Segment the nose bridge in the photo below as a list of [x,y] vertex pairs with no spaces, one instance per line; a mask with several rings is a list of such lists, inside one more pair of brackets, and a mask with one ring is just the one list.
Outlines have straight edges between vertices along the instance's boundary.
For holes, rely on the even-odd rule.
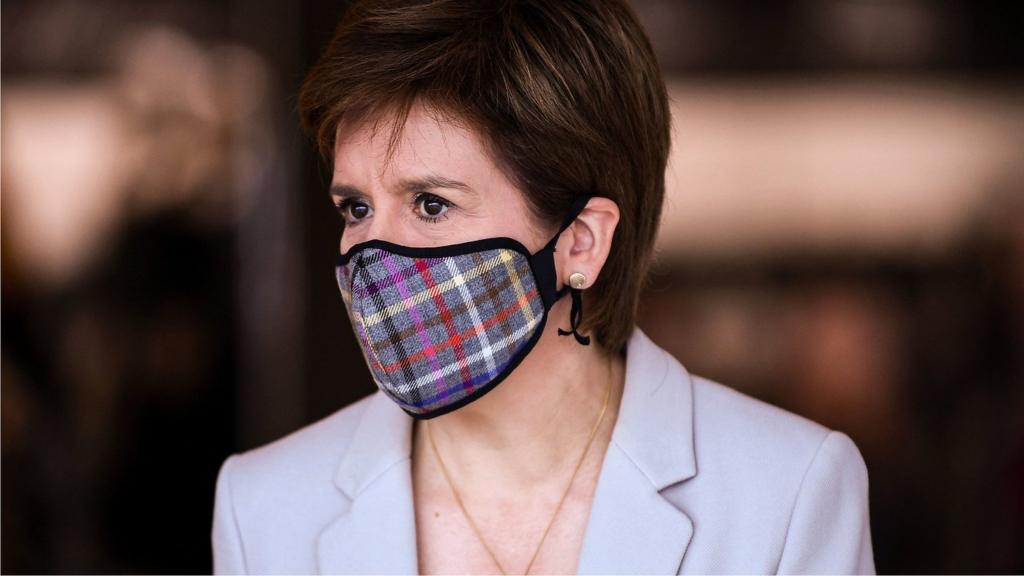
[[373,240],[380,240],[402,245],[406,245],[410,239],[407,228],[406,216],[405,212],[408,208],[399,196],[384,192],[376,196],[378,200],[374,203],[373,214],[372,218],[361,224],[358,229],[349,229],[343,232],[341,242],[342,248],[346,250],[357,244]]
[[394,202],[389,202],[376,211],[375,209],[374,216],[369,223],[365,240],[381,240],[401,244],[401,238],[395,238],[397,232],[401,232],[399,207],[394,205]]

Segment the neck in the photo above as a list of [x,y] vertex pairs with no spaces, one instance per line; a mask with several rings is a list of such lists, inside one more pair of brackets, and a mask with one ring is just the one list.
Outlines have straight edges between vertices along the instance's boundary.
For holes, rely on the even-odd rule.
[[[581,346],[571,337],[557,336],[555,322],[550,322],[534,348],[507,379],[482,397],[459,409],[429,421],[430,430],[445,461],[455,476],[478,485],[503,485],[515,488],[527,488],[562,478],[558,471],[570,469],[582,451],[601,413],[609,387],[608,406],[591,450],[606,448],[621,396],[624,365],[621,356],[605,354],[596,342],[589,346]],[[424,422],[417,422],[421,432]],[[564,318],[556,313],[552,318]]]

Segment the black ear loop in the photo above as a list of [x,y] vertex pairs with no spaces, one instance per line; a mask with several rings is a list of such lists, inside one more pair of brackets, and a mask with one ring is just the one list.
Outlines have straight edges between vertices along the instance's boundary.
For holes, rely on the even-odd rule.
[[[558,335],[563,336],[573,335],[579,344],[587,347],[590,343],[590,337],[581,334],[577,331],[583,320],[582,289],[573,288],[566,283],[557,293],[557,297],[561,298],[568,290],[572,299],[570,315],[570,332],[559,328],[557,330]],[[561,234],[573,223],[592,197],[591,195],[581,195],[576,198],[570,211],[558,234],[551,242],[552,252],[554,251],[554,245]]]

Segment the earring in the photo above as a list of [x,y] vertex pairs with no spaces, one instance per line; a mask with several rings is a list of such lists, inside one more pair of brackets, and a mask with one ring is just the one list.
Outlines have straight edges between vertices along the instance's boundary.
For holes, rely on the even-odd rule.
[[569,280],[569,285],[574,289],[578,290],[583,288],[586,283],[586,279],[585,275],[579,272],[575,272],[570,275]]

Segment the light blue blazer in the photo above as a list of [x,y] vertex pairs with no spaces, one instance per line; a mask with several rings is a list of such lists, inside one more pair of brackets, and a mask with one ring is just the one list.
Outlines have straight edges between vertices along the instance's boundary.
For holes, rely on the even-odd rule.
[[[690,373],[636,328],[628,344],[625,385],[620,410],[599,477],[578,563],[578,573],[874,573],[868,506],[868,479],[864,461],[850,437]],[[219,473],[212,530],[215,573],[416,573],[418,565],[410,462],[412,419],[379,391],[329,416],[264,447],[228,457]]]

